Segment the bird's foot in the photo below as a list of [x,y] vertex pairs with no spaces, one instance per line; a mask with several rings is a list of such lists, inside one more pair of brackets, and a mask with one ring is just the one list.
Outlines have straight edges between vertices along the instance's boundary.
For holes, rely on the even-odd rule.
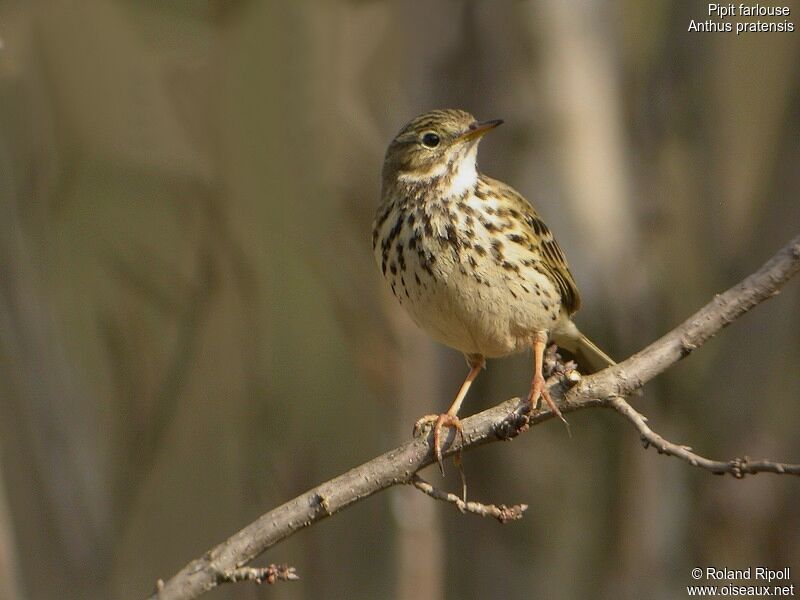
[[541,399],[544,399],[549,409],[569,428],[569,425],[558,407],[552,398],[543,376],[537,373],[534,377],[532,382],[531,389],[528,400],[531,404],[532,409],[538,410]]
[[439,465],[441,473],[444,477],[441,436],[442,427],[450,427],[456,429],[456,435],[461,437],[462,443],[464,438],[463,433],[463,429],[460,419],[455,415],[448,413],[443,413],[436,415],[428,415],[424,416],[417,421],[414,426],[414,436],[418,437],[422,435],[432,427],[433,429],[433,437],[434,455]]

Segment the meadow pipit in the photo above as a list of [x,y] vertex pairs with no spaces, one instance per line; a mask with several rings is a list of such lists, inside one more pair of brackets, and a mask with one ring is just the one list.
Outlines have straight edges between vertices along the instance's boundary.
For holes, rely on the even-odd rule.
[[464,110],[435,110],[416,117],[401,130],[388,147],[383,165],[381,202],[373,224],[372,243],[376,260],[395,297],[418,325],[438,341],[463,352],[471,369],[447,413],[422,418],[434,422],[434,452],[441,466],[441,430],[444,425],[462,430],[457,414],[468,389],[488,359],[533,349],[534,371],[528,400],[535,405],[542,397],[553,412],[563,420],[562,414],[551,398],[542,373],[543,355],[548,338],[572,353],[584,370],[594,372],[614,362],[582,334],[570,318],[580,308],[580,295],[559,244],[535,210],[514,188],[476,171],[477,147],[482,136],[503,122],[499,120],[480,122]]

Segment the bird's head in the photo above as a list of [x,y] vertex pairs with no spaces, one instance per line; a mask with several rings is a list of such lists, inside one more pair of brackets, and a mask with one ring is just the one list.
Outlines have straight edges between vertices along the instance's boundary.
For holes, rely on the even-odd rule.
[[478,141],[485,133],[501,124],[501,120],[479,122],[469,113],[456,109],[444,109],[427,112],[411,120],[390,143],[385,158],[383,170],[384,183],[392,185],[404,182],[422,184],[437,182],[454,187],[454,192],[477,179],[476,158]]

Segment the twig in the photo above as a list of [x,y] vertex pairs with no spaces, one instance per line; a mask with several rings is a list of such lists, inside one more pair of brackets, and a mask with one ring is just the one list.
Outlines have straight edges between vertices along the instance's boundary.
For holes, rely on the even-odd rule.
[[243,581],[252,581],[258,584],[266,583],[273,584],[278,581],[295,581],[301,579],[296,573],[294,567],[289,567],[287,564],[279,565],[272,564],[267,567],[256,568],[254,567],[239,567],[232,570],[219,576],[219,582],[229,582],[233,583]]
[[[188,565],[167,581],[151,600],[187,600],[196,597],[220,584],[218,574],[245,565],[269,548],[298,531],[390,486],[409,483],[417,472],[434,461],[430,436],[425,439],[414,439],[307,492],[270,511]],[[615,398],[627,396],[700,346],[734,320],[761,302],[775,296],[783,285],[800,270],[800,236],[797,236],[756,272],[712,301],[679,326],[632,357],[599,373],[584,378],[571,389],[566,385],[555,385],[549,390],[564,414],[578,410],[596,407],[610,407]],[[448,431],[444,456],[492,442],[512,438],[531,427],[554,417],[550,411],[531,412],[526,400],[515,398],[463,420],[463,439],[456,440],[452,431]],[[777,473],[795,473],[796,466],[780,465],[774,468],[761,468],[770,463],[762,461],[757,463],[743,462],[745,473],[755,469]]]
[[492,504],[488,505],[473,501],[466,501],[454,494],[442,491],[437,488],[417,475],[413,475],[409,483],[425,494],[432,498],[453,504],[461,513],[470,513],[485,517],[492,517],[503,523],[513,520],[521,519],[524,511],[528,508],[528,504],[518,504],[510,506],[503,505],[497,506]]
[[713,460],[704,457],[693,452],[691,447],[676,444],[665,439],[650,429],[646,422],[646,418],[622,398],[613,398],[608,401],[609,406],[618,412],[634,425],[639,432],[645,448],[653,446],[661,453],[676,457],[694,466],[708,470],[716,474],[729,474],[736,478],[741,479],[747,474],[755,474],[761,472],[770,472],[780,474],[800,475],[800,465],[774,462],[769,460],[751,461],[748,457],[736,458],[726,462]]

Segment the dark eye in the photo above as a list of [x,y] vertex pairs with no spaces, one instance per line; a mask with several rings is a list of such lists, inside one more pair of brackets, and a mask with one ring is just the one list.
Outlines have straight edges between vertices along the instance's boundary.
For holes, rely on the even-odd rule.
[[440,141],[440,137],[436,133],[432,132],[427,132],[422,138],[422,144],[429,148],[434,148],[439,145]]

